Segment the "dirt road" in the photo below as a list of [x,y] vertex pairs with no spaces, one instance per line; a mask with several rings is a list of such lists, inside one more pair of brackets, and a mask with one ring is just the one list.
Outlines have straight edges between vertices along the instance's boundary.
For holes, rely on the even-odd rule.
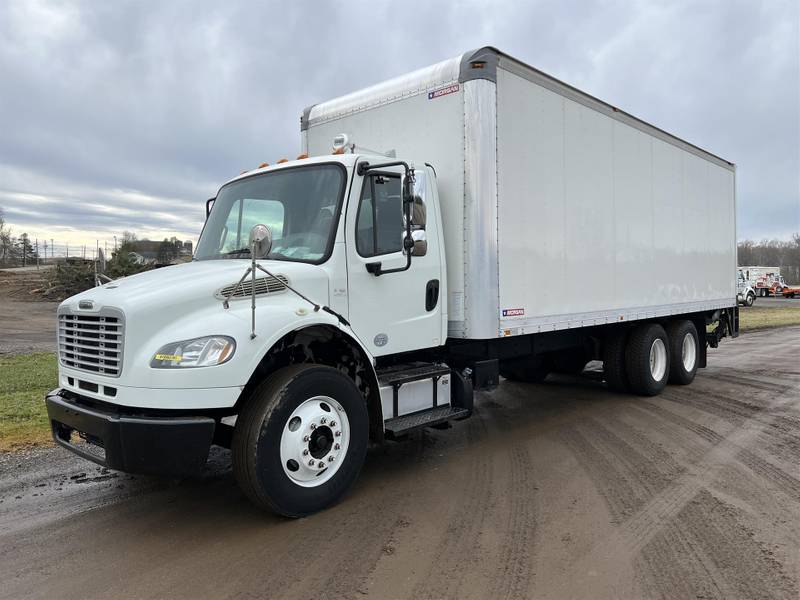
[[55,337],[57,302],[33,301],[29,293],[30,289],[41,285],[44,268],[41,272],[34,267],[0,270],[0,354],[10,354],[43,351],[54,352],[56,344]]
[[797,598],[800,556],[800,327],[749,334],[723,344],[691,387],[671,387],[659,398],[644,399],[608,393],[595,373],[531,386],[504,382],[495,392],[479,395],[476,416],[449,429],[424,431],[407,442],[372,451],[356,488],[338,507],[296,522],[253,510],[234,486],[226,452],[217,452],[203,479],[173,482],[106,472],[56,449],[0,458],[0,597],[200,598]]

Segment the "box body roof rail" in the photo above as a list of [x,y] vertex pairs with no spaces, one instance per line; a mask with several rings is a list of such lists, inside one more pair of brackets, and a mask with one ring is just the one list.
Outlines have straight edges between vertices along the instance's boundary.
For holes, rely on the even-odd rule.
[[733,171],[735,167],[734,163],[659,128],[517,59],[491,46],[486,46],[441,62],[328,101],[307,107],[301,117],[301,131],[306,131],[310,125],[326,122],[415,95],[432,91],[449,84],[457,84],[476,79],[485,79],[497,83],[497,69],[502,69],[522,77],[552,91],[627,124],[639,130]]

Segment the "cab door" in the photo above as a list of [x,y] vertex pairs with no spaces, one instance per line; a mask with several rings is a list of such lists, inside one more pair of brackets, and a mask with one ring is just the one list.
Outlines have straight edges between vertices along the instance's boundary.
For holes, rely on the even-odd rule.
[[[424,243],[416,243],[409,269],[396,272],[376,275],[367,268],[374,270],[379,262],[381,270],[401,269],[407,265],[407,256],[403,248],[405,225],[402,197],[402,168],[388,168],[379,172],[368,171],[363,177],[356,177],[348,206],[346,221],[346,238],[348,274],[349,320],[355,333],[366,347],[376,356],[432,347],[442,344],[442,293],[444,289],[439,235],[427,235],[438,230],[437,210],[426,211],[425,200],[415,205],[415,216],[412,220],[415,239]],[[420,169],[417,190],[423,190],[426,173]]]

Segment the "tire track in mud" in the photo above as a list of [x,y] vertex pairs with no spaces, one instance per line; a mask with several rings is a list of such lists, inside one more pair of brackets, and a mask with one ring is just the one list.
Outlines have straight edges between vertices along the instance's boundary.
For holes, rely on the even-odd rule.
[[739,424],[763,412],[767,407],[757,405],[733,398],[729,395],[720,393],[700,387],[686,386],[681,386],[680,390],[668,387],[660,396],[661,399],[683,405],[688,406],[734,423]]
[[[700,494],[710,494],[706,487],[714,482],[721,470],[730,464],[733,455],[757,441],[769,424],[768,420],[752,417],[741,424],[712,447],[696,465],[692,465],[665,489],[637,507],[636,513],[621,524],[609,538],[591,548],[572,565],[573,572],[582,572],[607,559],[606,548],[613,547],[622,551],[634,561],[657,536],[669,528],[691,501]],[[772,406],[771,410],[779,411],[786,406],[797,401],[794,395],[788,393]],[[796,585],[788,574],[781,572],[780,576],[785,579],[790,587]],[[756,468],[763,468],[762,463],[751,460]],[[703,433],[709,436],[710,429],[706,428]],[[603,487],[599,487],[600,493],[604,492]],[[612,503],[611,508],[613,515],[614,507]]]
[[663,490],[684,472],[684,468],[673,460],[671,455],[634,428],[621,421],[614,421],[614,432],[596,419],[584,419],[576,426],[562,427],[562,438],[571,449],[605,501],[616,522],[623,522],[634,514],[654,495]]
[[[771,463],[747,447],[736,447],[732,454],[740,462],[751,470],[754,475],[767,479],[778,489],[796,500],[800,500],[800,480],[778,466]],[[682,429],[690,431],[715,446],[729,443],[724,436],[703,425],[694,422],[662,407],[649,400],[637,407],[638,410],[645,411],[673,424]],[[780,415],[774,414],[772,423],[767,423],[766,427],[771,429],[776,421],[780,419]],[[761,432],[756,436],[762,440],[769,438],[771,434]],[[702,461],[702,454],[696,458]]]
[[510,452],[510,484],[505,494],[511,505],[507,508],[506,528],[506,537],[500,558],[502,574],[494,578],[494,586],[490,594],[490,598],[522,598],[527,596],[534,574],[532,570],[536,512],[536,503],[532,464],[527,446],[516,444]]
[[[459,598],[463,572],[477,561],[479,540],[493,499],[493,466],[491,458],[486,453],[476,452],[479,460],[466,466],[467,476],[458,496],[461,502],[453,502],[449,519],[442,531],[440,540],[434,553],[435,559],[425,574],[417,583],[411,595],[414,598],[426,598],[434,600],[445,598]],[[472,419],[468,424],[466,435],[468,445],[475,444],[486,436],[488,431],[486,421],[487,415],[485,410],[476,409]]]
[[640,582],[650,598],[738,598],[781,599],[796,598],[798,593],[797,585],[774,557],[772,550],[755,539],[755,534],[742,523],[739,511],[705,490],[701,490],[683,507],[672,522],[645,545],[635,564],[643,576]]

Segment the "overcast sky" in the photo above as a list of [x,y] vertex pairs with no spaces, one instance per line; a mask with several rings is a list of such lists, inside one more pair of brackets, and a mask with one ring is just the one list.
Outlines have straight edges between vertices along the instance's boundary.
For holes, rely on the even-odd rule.
[[270,3],[220,1],[106,2],[45,2],[5,0],[0,6],[0,205],[15,233],[79,244],[108,239],[126,229],[157,239],[172,235],[195,240],[203,223],[205,198],[213,196],[221,183],[245,169],[299,153],[299,116],[302,108],[484,45],[494,45],[516,57],[737,164],[739,238],[787,237],[800,229],[800,4],[795,0],[544,1],[512,2],[325,2],[285,1]]

